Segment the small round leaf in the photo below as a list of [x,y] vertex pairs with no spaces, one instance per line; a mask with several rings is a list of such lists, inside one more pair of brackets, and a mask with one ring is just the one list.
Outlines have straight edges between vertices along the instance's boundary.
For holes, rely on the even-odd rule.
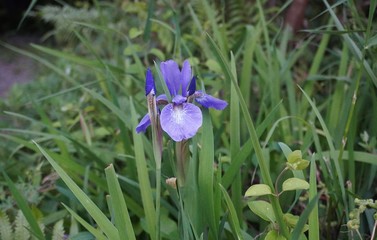
[[245,197],[253,197],[267,195],[272,194],[271,188],[268,185],[264,184],[255,184],[248,188],[248,189],[245,194]]
[[309,183],[307,181],[297,178],[290,178],[286,180],[283,183],[282,187],[283,191],[299,190],[304,189],[308,189],[309,187]]
[[302,154],[300,150],[296,150],[294,151],[290,154],[289,155],[287,161],[288,159],[288,162],[292,164],[292,163],[296,163],[298,161],[302,159]]
[[274,214],[273,209],[271,204],[265,201],[259,200],[255,200],[257,201],[252,201],[248,202],[248,205],[252,212],[254,213],[263,219],[269,222],[274,222],[276,219]]
[[279,235],[279,233],[275,230],[270,230],[267,234],[265,238],[263,239],[268,240],[285,240],[287,239],[283,236]]

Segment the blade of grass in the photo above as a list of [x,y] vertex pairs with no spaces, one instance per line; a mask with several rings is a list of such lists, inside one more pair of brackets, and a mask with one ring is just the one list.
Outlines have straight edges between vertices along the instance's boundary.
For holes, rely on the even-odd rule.
[[113,166],[111,163],[105,170],[106,177],[112,204],[112,207],[114,214],[115,225],[119,232],[120,239],[136,240],[135,235],[132,224],[124,197]]
[[32,0],[29,5],[25,12],[24,12],[22,17],[17,27],[17,31],[20,30],[22,24],[31,11],[33,7],[34,7],[37,2],[37,0]]
[[201,2],[203,5],[203,7],[205,11],[212,28],[213,34],[218,43],[219,48],[223,54],[227,53],[228,51],[228,49],[226,45],[226,39],[224,39],[220,31],[219,26],[217,23],[216,16],[216,12],[215,8],[211,7],[211,6],[208,0],[204,0]]
[[129,121],[128,122],[129,117],[126,115],[124,111],[123,111],[117,106],[112,102],[101,95],[94,91],[89,89],[85,89],[85,91],[89,93],[92,97],[98,100],[108,108],[110,109],[112,113],[116,115],[124,124],[128,129],[132,129],[132,127]]
[[120,239],[118,231],[114,226],[107,218],[106,216],[95,204],[81,189],[69,176],[55,161],[46,151],[35,142],[34,142],[40,151],[46,158],[68,187],[91,216],[101,229],[105,233],[109,239],[113,239],[115,240]]
[[[133,130],[132,132],[133,136],[134,146],[134,150],[137,173],[137,175],[139,182],[143,205],[149,232],[151,239],[155,239],[156,235],[156,231],[159,231],[156,228],[156,211],[153,200],[152,191],[149,179],[147,163],[145,158],[144,151],[144,147],[142,139],[142,135],[138,134]],[[134,130],[138,123],[135,108],[131,99],[131,123]]]
[[[70,158],[64,158],[60,155],[52,151],[45,150],[49,155],[53,157],[58,163],[59,164],[73,173],[77,173],[74,175],[77,178],[73,179],[77,181],[82,181],[82,179],[76,176],[76,174],[80,176],[84,176],[85,174],[85,168],[72,159]],[[35,145],[29,141],[27,141],[17,137],[4,134],[0,133],[0,136],[15,142],[33,151],[38,152],[39,152],[39,148]],[[106,184],[104,180],[102,179],[97,175],[93,173],[90,173],[90,177],[91,181],[96,182],[96,185],[104,189],[106,188]]]
[[74,211],[63,203],[62,204],[75,219],[87,230],[97,239],[100,240],[107,240],[107,239],[100,230],[97,229],[92,226],[88,223],[82,218]]
[[[367,61],[365,60],[362,52],[358,47],[357,45],[348,34],[342,34],[343,37],[349,48],[354,55],[358,61],[360,61],[368,75],[372,81],[375,86],[377,87],[377,77]],[[345,31],[345,30],[342,24],[333,10],[327,1],[328,0],[323,0],[323,1],[327,8],[331,16],[334,21],[336,26],[339,31]]]
[[319,198],[321,194],[319,193],[312,198],[309,203],[301,214],[299,220],[294,228],[290,239],[300,239],[300,236],[309,217],[313,209],[317,206]]
[[145,42],[150,40],[151,28],[152,22],[151,24],[151,19],[153,15],[155,6],[155,1],[153,0],[149,0],[148,3],[148,13],[145,25],[143,38]]
[[3,175],[12,194],[18,206],[24,215],[26,219],[30,226],[31,233],[37,238],[41,240],[45,239],[44,235],[36,219],[33,214],[31,209],[28,205],[27,201],[25,199],[21,194],[13,182],[3,170]]
[[199,161],[198,185],[199,189],[199,202],[201,203],[203,211],[202,216],[204,220],[203,222],[209,225],[211,234],[214,239],[218,239],[217,224],[218,219],[215,219],[214,204],[214,190],[213,192],[214,184],[213,186],[214,180],[214,143],[213,130],[210,115],[208,109],[203,109],[202,139],[202,147],[200,152]]
[[219,185],[220,188],[229,212],[230,219],[230,223],[235,235],[236,239],[241,240],[243,239],[243,235],[241,234],[241,230],[236,210],[225,188],[220,184]]
[[[309,239],[312,240],[318,240],[320,239],[319,230],[319,216],[318,205],[315,205],[309,216]],[[310,170],[310,176],[309,185],[310,183],[309,192],[309,202],[310,202],[315,199],[315,198],[317,194],[317,183],[316,179],[317,173],[315,158],[315,154],[313,154],[311,159]]]
[[[245,120],[250,136],[251,140],[261,171],[261,175],[264,183],[270,186],[271,189],[275,189],[266,163],[264,157],[254,125],[246,104],[236,80],[233,75],[227,62],[227,61],[211,37],[207,33],[207,38],[210,44],[212,51],[216,57],[227,79],[230,79],[235,88],[239,99],[242,112],[244,116]],[[283,219],[283,213],[278,201],[277,197],[270,197],[271,204],[273,205],[273,210],[282,233],[286,238],[289,238],[288,228],[286,224]]]
[[247,27],[246,25],[245,44],[245,48],[243,54],[243,63],[240,78],[240,87],[242,91],[244,99],[246,100],[247,107],[249,107],[250,93],[252,76],[251,78],[253,59],[255,48],[257,43],[260,38],[260,25],[257,25],[255,29],[254,27],[248,25]]
[[[230,144],[231,158],[235,157],[239,151],[241,146],[240,139],[241,141],[240,130],[240,120],[239,101],[238,97],[233,85],[231,85],[231,90],[230,113]],[[242,190],[242,183],[241,172],[239,168],[238,173],[233,180],[231,190],[232,188],[232,198],[235,210],[238,217],[241,222],[242,218],[242,195],[243,197]],[[234,64],[231,67],[232,73],[237,80],[236,72],[236,68]],[[235,63],[234,58],[231,63]]]
[[335,148],[329,131],[318,109],[314,103],[307,94],[302,88],[298,86],[299,88],[302,92],[309,103],[317,118],[318,119],[323,130],[324,131],[328,146],[330,149],[330,158],[334,161],[332,161],[335,166],[336,173],[338,181],[338,187],[340,188],[341,196],[343,201],[344,209],[348,219],[348,210],[345,192],[344,184],[344,180],[339,161],[338,160],[335,155]]

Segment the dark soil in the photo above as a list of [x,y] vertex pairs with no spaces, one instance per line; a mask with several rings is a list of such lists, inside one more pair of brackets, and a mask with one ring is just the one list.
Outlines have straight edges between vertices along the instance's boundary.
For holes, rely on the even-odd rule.
[[[5,97],[13,84],[20,84],[29,82],[33,80],[36,76],[38,65],[34,60],[27,57],[14,52],[4,47],[0,46],[0,96]],[[30,48],[30,43],[34,43],[38,42],[38,38],[30,35],[14,35],[0,38],[0,40],[14,46],[18,48],[25,49]]]

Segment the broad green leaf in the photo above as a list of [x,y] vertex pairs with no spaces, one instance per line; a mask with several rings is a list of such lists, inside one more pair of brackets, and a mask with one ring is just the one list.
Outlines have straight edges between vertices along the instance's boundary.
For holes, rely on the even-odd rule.
[[273,194],[270,187],[268,185],[264,184],[255,184],[248,188],[245,194],[245,197],[253,197],[266,195]]
[[305,190],[309,188],[309,183],[304,180],[297,178],[290,178],[286,180],[283,183],[282,187],[283,191],[300,190],[304,189]]
[[248,205],[252,212],[254,213],[263,219],[269,222],[275,222],[276,219],[271,204],[265,201],[261,200],[255,200],[257,201],[252,201],[248,202]]

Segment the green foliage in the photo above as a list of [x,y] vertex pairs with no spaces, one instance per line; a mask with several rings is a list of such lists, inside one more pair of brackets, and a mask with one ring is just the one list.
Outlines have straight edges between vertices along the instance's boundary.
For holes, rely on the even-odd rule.
[[[302,159],[302,155],[300,150],[293,151],[286,145],[282,143],[279,143],[286,157],[286,166],[277,177],[274,190],[272,190],[267,184],[256,184],[249,187],[245,193],[245,197],[250,198],[248,205],[251,211],[266,221],[270,223],[270,229],[266,236],[267,239],[274,238],[278,238],[287,239],[287,236],[279,232],[280,224],[276,225],[277,220],[274,207],[271,203],[263,200],[253,200],[257,197],[266,196],[270,196],[270,199],[275,197],[279,204],[279,196],[285,192],[290,191],[307,190],[310,186],[308,182],[298,177],[287,178],[282,184],[280,193],[278,190],[278,186],[281,177],[287,170],[296,171],[300,171],[300,174],[306,168],[308,167],[309,161]],[[290,233],[295,231],[297,224],[299,220],[299,216],[292,215],[291,213],[285,213],[282,217],[282,219],[288,228]],[[302,233],[308,230],[308,224],[303,226]],[[290,234],[289,238],[297,239],[295,236],[294,238]],[[304,236],[300,234],[300,238],[304,238]]]
[[[35,60],[41,65],[41,72],[32,84],[15,87],[1,103],[1,130],[0,167],[9,177],[0,178],[0,236],[14,236],[17,220],[29,224],[30,231],[19,228],[20,233],[53,239],[66,234],[71,238],[100,239],[248,239],[259,237],[267,239],[331,239],[352,238],[355,233],[364,237],[371,236],[374,229],[368,207],[363,213],[355,198],[370,199],[376,195],[376,142],[377,130],[376,57],[375,0],[370,1],[370,9],[351,1],[341,1],[332,6],[326,0],[324,5],[309,2],[306,14],[307,30],[294,34],[281,25],[285,10],[292,1],[209,1],[96,1],[74,6],[63,4],[32,9],[33,15],[53,25],[53,30],[44,37],[55,39],[56,45],[32,45],[30,50],[20,49],[6,42],[0,45]],[[149,66],[155,74],[158,92],[168,92],[158,68],[159,62],[172,58],[180,63],[189,58],[200,89],[204,88],[213,95],[228,101],[229,105],[225,111],[205,111],[203,126],[194,138],[179,146],[164,137],[160,163],[153,133],[135,134],[135,125],[148,108],[144,92],[145,71]],[[178,179],[176,156],[185,151],[187,157],[184,186],[168,179]],[[357,220],[357,227],[350,230],[345,226]],[[270,8],[267,2],[276,2]]]
[[[34,233],[31,231],[30,226],[22,211],[18,210],[16,215],[13,221],[11,221],[9,215],[3,212],[0,212],[0,237],[2,240],[25,239],[25,240],[32,239],[37,239]],[[52,232],[51,240],[60,240],[64,238],[65,230],[64,232],[63,221],[62,219],[54,224]],[[41,222],[39,222],[40,229],[45,229],[45,225]]]

